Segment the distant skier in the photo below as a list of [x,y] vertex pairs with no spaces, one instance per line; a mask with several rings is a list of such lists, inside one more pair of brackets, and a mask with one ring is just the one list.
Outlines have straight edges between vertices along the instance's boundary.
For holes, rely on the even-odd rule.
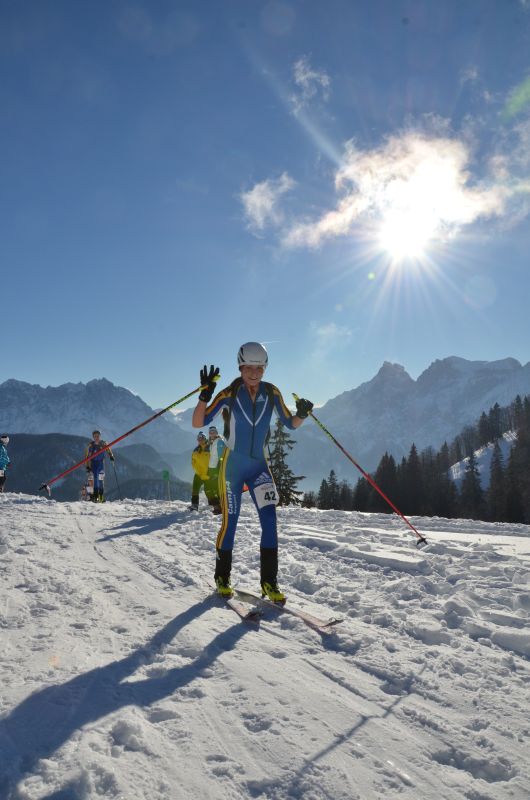
[[283,400],[281,393],[275,386],[261,381],[268,362],[267,350],[260,343],[248,342],[240,347],[237,358],[241,376],[217,394],[214,400],[210,403],[216,387],[215,379],[219,372],[218,368],[204,366],[200,373],[201,386],[208,386],[199,394],[199,401],[193,413],[192,423],[195,428],[211,423],[222,410],[225,421],[225,439],[227,448],[223,456],[219,477],[222,522],[216,543],[217,558],[214,578],[220,595],[230,597],[233,593],[230,583],[232,553],[243,487],[245,481],[258,512],[262,531],[260,553],[260,575],[262,592],[273,601],[284,602],[286,597],[277,585],[278,557],[276,507],[278,496],[264,453],[264,448],[268,438],[271,417],[274,409],[285,426],[293,430],[301,425],[314,405],[309,400],[299,399],[296,404],[296,416],[291,415]]
[[99,430],[94,430],[92,440],[87,447],[85,453],[85,457],[88,457],[103,449],[103,451],[87,462],[86,469],[88,473],[92,473],[92,476],[88,475],[88,484],[91,484],[90,477],[93,479],[93,486],[92,501],[97,502],[104,502],[104,459],[107,452],[111,461],[114,461],[114,456],[110,448],[102,438]]
[[199,495],[201,487],[204,487],[205,494],[209,497],[207,488],[209,477],[208,470],[210,455],[208,441],[202,430],[197,437],[197,447],[193,450],[191,461],[194,472],[190,510],[198,511],[199,505]]
[[221,514],[222,510],[219,496],[220,492],[219,487],[219,476],[222,459],[226,446],[224,439],[219,434],[216,426],[210,426],[209,431],[209,452],[210,450],[208,475],[209,503],[212,507],[213,514]]
[[7,450],[7,446],[9,443],[9,437],[7,434],[3,434],[0,438],[0,493],[4,491],[4,487],[7,476],[7,468],[11,463]]

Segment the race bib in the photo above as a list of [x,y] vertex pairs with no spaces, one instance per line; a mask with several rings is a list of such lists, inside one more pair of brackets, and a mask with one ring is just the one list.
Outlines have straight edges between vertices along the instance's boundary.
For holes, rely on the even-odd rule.
[[5,473],[5,471],[4,470],[0,470],[0,477],[3,477]]
[[254,487],[254,492],[258,509],[262,508],[269,505],[277,505],[279,500],[277,491],[273,482],[256,485],[258,486]]

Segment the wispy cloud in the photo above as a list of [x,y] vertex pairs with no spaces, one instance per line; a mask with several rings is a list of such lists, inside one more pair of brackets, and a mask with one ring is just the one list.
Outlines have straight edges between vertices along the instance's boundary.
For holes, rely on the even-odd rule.
[[323,70],[316,70],[311,65],[308,56],[304,55],[297,60],[293,67],[293,79],[296,86],[296,91],[291,97],[294,113],[299,113],[309,102],[317,97],[327,101],[329,97],[331,82],[329,75]]
[[473,65],[469,65],[469,66],[461,70],[460,75],[460,84],[462,85],[466,83],[472,83],[478,80],[479,76],[477,67]]
[[312,322],[310,331],[313,339],[313,349],[312,356],[315,361],[320,361],[328,357],[335,351],[339,350],[345,346],[350,342],[352,335],[351,330],[345,326],[338,325],[334,322],[323,324],[319,324]]
[[243,205],[245,218],[250,231],[258,235],[269,225],[279,225],[284,221],[284,216],[279,206],[279,199],[294,187],[295,182],[285,171],[279,178],[266,180],[255,184],[253,188],[240,194],[240,199]]
[[316,220],[293,223],[284,233],[283,242],[288,247],[316,247],[327,239],[351,233],[354,227],[372,229],[376,226],[412,224],[421,225],[431,239],[447,239],[460,228],[477,220],[502,214],[508,192],[505,186],[492,180],[473,181],[470,172],[471,155],[469,146],[463,141],[443,135],[429,135],[420,132],[408,131],[390,138],[380,147],[370,150],[361,150],[352,142],[347,143],[342,164],[335,174],[335,190],[340,196],[334,209],[325,212]]

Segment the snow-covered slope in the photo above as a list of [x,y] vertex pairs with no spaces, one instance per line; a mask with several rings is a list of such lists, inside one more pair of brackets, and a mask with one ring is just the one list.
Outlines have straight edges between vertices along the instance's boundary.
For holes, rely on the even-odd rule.
[[[489,488],[491,463],[494,450],[494,444],[490,443],[489,444],[475,451],[476,464],[479,472],[481,485],[483,489]],[[499,444],[503,460],[504,466],[507,464],[512,446],[516,440],[517,436],[516,431],[507,431],[499,440]],[[450,469],[450,478],[460,487],[469,463],[469,457],[467,457],[452,465]]]
[[[414,518],[414,523],[428,536],[429,548],[419,552],[399,519],[385,515],[291,509],[280,509],[281,577],[291,603],[322,615],[341,615],[345,622],[325,637],[278,610],[267,610],[259,625],[243,622],[208,591],[212,568],[217,521],[208,513],[191,516],[184,504],[142,501],[94,506],[8,494],[0,496],[2,577],[0,592],[1,658],[0,789],[1,800],[189,800],[292,800],[372,800],[395,797],[405,800],[526,800],[530,795],[530,728],[527,720],[530,679],[530,538],[527,526]],[[259,538],[255,511],[244,503],[236,545],[233,574],[239,584],[256,588]]]

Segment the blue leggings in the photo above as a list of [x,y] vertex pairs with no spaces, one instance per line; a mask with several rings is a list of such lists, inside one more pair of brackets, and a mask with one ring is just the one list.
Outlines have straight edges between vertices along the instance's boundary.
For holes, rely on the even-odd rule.
[[94,484],[94,492],[104,490],[104,478],[100,480],[100,474],[104,472],[104,462],[97,464],[92,463],[91,466],[93,476]]
[[261,548],[277,548],[276,491],[270,470],[264,457],[257,459],[227,449],[223,455],[219,478],[219,493],[222,511],[222,522],[216,544],[218,550],[229,551],[233,549],[235,534],[240,510],[243,485],[246,483],[257,510],[262,530]]

